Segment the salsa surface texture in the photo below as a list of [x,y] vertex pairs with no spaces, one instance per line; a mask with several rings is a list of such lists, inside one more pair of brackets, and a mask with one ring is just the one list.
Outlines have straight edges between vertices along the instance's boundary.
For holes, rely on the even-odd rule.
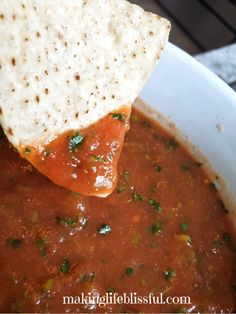
[[112,193],[117,183],[117,165],[123,145],[125,134],[129,127],[128,121],[131,109],[127,106],[122,106],[120,110],[112,113],[99,120],[98,122],[85,129],[77,131],[71,131],[61,134],[47,144],[42,147],[31,147],[29,146],[20,148],[21,156],[28,160],[43,174],[49,178],[58,185],[87,196],[99,196],[104,197]]
[[[235,294],[236,284],[236,255],[233,229],[228,217],[227,211],[220,199],[214,185],[202,169],[202,165],[193,159],[176,140],[140,113],[133,111],[131,118],[131,127],[127,134],[118,167],[118,188],[106,199],[86,197],[57,186],[40,174],[26,160],[22,159],[3,136],[0,141],[0,198],[0,227],[0,312],[7,312],[199,312],[234,312],[236,308]],[[63,305],[63,296],[79,296],[82,292],[86,294],[125,293],[135,292],[140,296],[163,294],[164,298],[171,296],[189,296],[192,304],[142,304],[136,305],[124,304],[108,305],[101,308],[93,304],[81,305]]]

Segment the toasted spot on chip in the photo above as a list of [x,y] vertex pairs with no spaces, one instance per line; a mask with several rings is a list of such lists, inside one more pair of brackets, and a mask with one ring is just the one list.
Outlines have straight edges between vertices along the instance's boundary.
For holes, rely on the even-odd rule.
[[[1,106],[0,123],[12,144],[20,151],[19,147],[34,147],[39,150],[56,138],[71,131],[79,131],[94,126],[113,112],[118,112],[122,106],[126,106],[130,112],[131,105],[138,95],[154,68],[167,41],[170,25],[168,21],[124,0],[69,0],[33,0],[27,1],[1,0],[0,19],[0,37],[1,41],[0,54],[1,65],[0,86],[0,102]],[[124,141],[121,135],[120,142]]]
[[11,59],[11,63],[14,67],[16,65],[16,61],[15,58],[13,58]]

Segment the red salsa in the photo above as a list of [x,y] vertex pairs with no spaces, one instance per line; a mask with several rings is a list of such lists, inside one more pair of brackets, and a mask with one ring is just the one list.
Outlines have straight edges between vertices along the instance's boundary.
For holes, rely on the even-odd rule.
[[[202,168],[202,164],[194,160],[174,138],[157,125],[135,110],[131,117],[131,127],[127,134],[118,166],[118,186],[107,199],[87,197],[58,186],[35,170],[26,160],[21,158],[4,137],[0,142],[0,198],[0,217],[1,227],[0,236],[1,264],[0,281],[0,312],[179,312],[234,312],[236,308],[236,255],[234,231],[229,219],[227,210],[219,197],[215,187]],[[84,304],[63,304],[63,296],[77,297],[83,293],[95,295],[133,293],[142,296],[163,294],[162,298],[188,296],[192,302],[185,304],[172,303],[168,304],[109,304],[104,307],[92,303]],[[56,180],[65,173],[51,155],[41,154],[34,162],[44,174],[44,157],[53,167]],[[72,139],[73,134],[69,134],[63,140],[55,141],[51,148],[54,154],[61,154],[60,147]],[[101,158],[108,158],[98,150],[90,155],[97,155],[91,161],[91,167],[99,167]],[[70,152],[61,156],[63,162],[73,155],[73,144]],[[81,145],[74,155],[80,154]],[[101,159],[101,164],[107,163]]]
[[22,157],[27,159],[43,174],[49,178],[55,183],[59,185],[84,195],[108,196],[116,186],[117,180],[117,165],[124,139],[125,134],[128,128],[128,119],[130,115],[130,107],[123,107],[117,112],[113,112],[93,125],[86,129],[75,131],[70,131],[59,136],[48,144],[42,149],[27,146],[20,149]]

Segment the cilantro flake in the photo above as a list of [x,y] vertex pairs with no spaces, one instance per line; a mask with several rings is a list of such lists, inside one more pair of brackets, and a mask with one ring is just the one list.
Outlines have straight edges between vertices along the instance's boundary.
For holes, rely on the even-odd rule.
[[159,203],[153,199],[149,199],[148,202],[156,211],[160,213],[162,211],[162,207],[161,207],[160,203]]
[[124,121],[124,116],[122,114],[118,113],[113,113],[112,115],[113,119],[119,120],[120,121]]
[[8,237],[7,242],[13,249],[18,249],[22,244],[22,240],[17,238],[9,238]]
[[132,199],[135,201],[143,201],[144,199],[144,198],[140,193],[136,192],[135,191],[132,195]]
[[181,225],[181,229],[184,233],[185,232],[188,230],[188,224],[186,223],[182,223]]
[[162,222],[158,221],[160,222],[158,222],[154,224],[150,227],[150,233],[153,234],[153,235],[162,233],[163,229],[163,225]]
[[66,259],[64,259],[60,266],[60,271],[63,273],[68,273],[70,268],[70,264],[68,260]]
[[127,268],[126,268],[125,272],[128,277],[130,277],[134,272],[133,268],[129,267]]
[[80,133],[78,132],[70,138],[69,143],[69,148],[71,152],[73,152],[77,151],[77,150],[81,144],[82,144],[84,140],[84,136],[80,135]]
[[112,230],[110,226],[105,224],[103,224],[98,230],[99,234],[104,235],[105,235],[109,234]]

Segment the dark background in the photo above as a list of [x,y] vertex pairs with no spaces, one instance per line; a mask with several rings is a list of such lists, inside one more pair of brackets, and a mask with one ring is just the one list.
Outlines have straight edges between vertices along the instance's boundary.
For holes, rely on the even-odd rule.
[[135,3],[141,6],[146,10],[151,11],[167,18],[172,22],[172,29],[170,37],[170,41],[191,54],[196,54],[231,44],[236,42],[236,0],[157,0],[129,0],[130,2]]

